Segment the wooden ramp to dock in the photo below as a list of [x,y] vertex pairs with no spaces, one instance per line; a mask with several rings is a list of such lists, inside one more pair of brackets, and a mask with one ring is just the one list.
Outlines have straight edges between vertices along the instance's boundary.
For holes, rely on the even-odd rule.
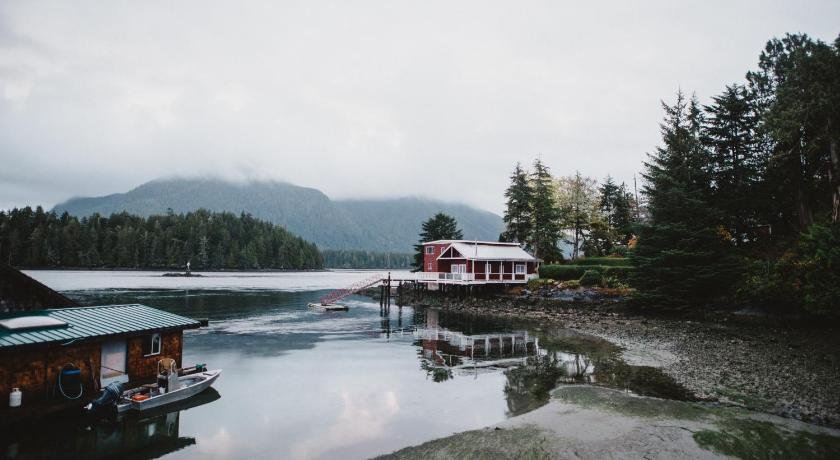
[[345,288],[333,291],[320,299],[320,303],[323,305],[328,305],[336,302],[348,296],[356,293],[364,289],[381,283],[387,277],[380,274],[371,277],[357,282]]

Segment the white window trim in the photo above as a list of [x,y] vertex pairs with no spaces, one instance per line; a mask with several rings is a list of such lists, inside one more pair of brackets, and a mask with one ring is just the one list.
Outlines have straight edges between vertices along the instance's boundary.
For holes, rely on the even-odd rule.
[[[157,332],[152,334],[151,335],[150,346],[151,350],[144,350],[144,351],[149,351],[149,353],[144,354],[144,357],[159,355],[161,354],[162,344],[162,338],[161,333]],[[155,338],[157,338],[157,351],[154,351]]]
[[463,274],[467,273],[466,266],[466,264],[453,264],[451,267],[451,271],[449,272],[456,274]]
[[426,246],[425,250],[425,254],[434,254],[435,250],[435,247],[433,246]]
[[433,267],[433,265],[430,261],[428,264],[428,271],[432,271]]
[[526,269],[526,265],[524,264],[515,264],[515,269],[514,267],[515,274],[526,274],[527,270]]

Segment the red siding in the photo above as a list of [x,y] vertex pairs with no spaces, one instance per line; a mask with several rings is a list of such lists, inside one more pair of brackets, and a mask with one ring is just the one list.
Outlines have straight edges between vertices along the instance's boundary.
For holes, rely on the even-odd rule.
[[[428,272],[442,272],[446,273],[451,272],[451,268],[453,264],[466,264],[468,273],[476,273],[476,279],[481,280],[485,279],[486,261],[472,261],[465,259],[453,259],[437,260],[441,253],[451,244],[447,243],[441,244],[433,244],[434,250],[432,254],[425,253],[425,246],[424,249],[424,264],[421,271]],[[526,274],[532,274],[536,273],[537,267],[537,262],[504,262],[504,273],[508,275],[503,278],[508,279],[524,280],[527,277],[523,275],[511,275],[515,270],[515,264],[520,263],[526,263]],[[499,280],[499,262],[492,262],[492,272],[490,279]]]
[[[428,272],[434,272],[447,271],[449,270],[438,270],[438,263],[437,259],[443,251],[450,244],[434,244],[434,253],[430,254],[426,253],[426,245],[424,248],[424,264],[421,271]],[[430,270],[429,266],[430,262],[432,264]]]

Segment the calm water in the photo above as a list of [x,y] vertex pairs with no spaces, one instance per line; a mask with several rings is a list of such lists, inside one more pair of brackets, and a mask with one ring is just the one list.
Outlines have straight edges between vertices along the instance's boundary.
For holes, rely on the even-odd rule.
[[203,278],[163,278],[155,272],[95,272],[35,271],[28,274],[87,305],[138,302],[187,316],[211,318],[210,327],[185,333],[184,365],[202,363],[225,370],[214,390],[167,412],[88,427],[70,423],[49,424],[0,438],[0,453],[9,458],[77,457],[190,458],[365,458],[465,430],[479,428],[544,405],[553,386],[565,383],[588,383],[624,388],[641,394],[683,398],[686,392],[654,369],[627,365],[619,360],[613,344],[560,329],[544,329],[533,323],[491,321],[475,317],[446,314],[430,309],[393,306],[388,314],[381,314],[378,303],[358,295],[347,299],[348,313],[316,313],[305,306],[330,290],[370,276],[371,272],[269,273],[216,273]]

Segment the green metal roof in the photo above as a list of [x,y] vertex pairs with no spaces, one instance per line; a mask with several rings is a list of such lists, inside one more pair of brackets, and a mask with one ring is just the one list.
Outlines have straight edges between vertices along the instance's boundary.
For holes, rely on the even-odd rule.
[[48,316],[66,322],[68,326],[20,330],[8,330],[0,327],[0,349],[21,346],[54,342],[65,342],[91,338],[173,328],[182,329],[199,327],[199,322],[193,319],[170,313],[140,304],[131,304],[42,310],[0,315],[0,319],[28,316]]

